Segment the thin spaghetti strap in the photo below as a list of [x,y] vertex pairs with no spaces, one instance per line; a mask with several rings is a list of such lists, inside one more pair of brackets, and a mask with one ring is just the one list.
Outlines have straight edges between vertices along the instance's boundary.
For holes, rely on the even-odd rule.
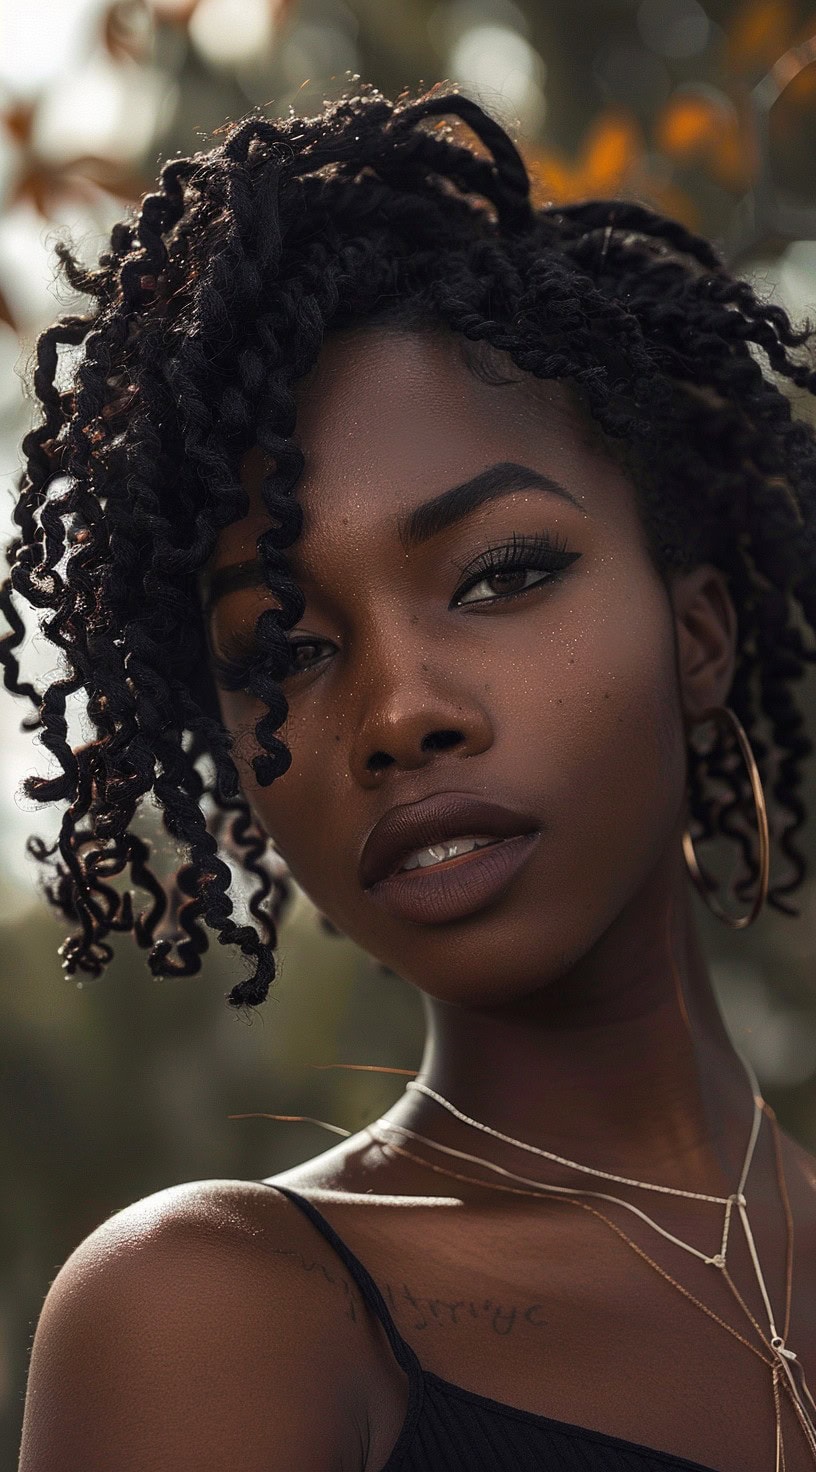
[[314,1204],[291,1188],[269,1182],[260,1182],[287,1196],[305,1213],[342,1259],[358,1286],[365,1301],[382,1323],[398,1363],[407,1372],[413,1390],[416,1382],[422,1379],[422,1369],[414,1350],[400,1334],[391,1316],[382,1294],[366,1268]]

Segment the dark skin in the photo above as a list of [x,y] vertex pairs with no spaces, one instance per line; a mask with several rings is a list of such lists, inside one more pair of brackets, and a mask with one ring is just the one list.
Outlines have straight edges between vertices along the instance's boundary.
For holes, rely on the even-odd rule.
[[[683,852],[688,734],[707,708],[729,703],[738,627],[725,576],[710,563],[662,582],[650,558],[631,483],[564,386],[530,379],[502,359],[515,384],[487,385],[466,369],[458,341],[446,335],[364,330],[330,335],[315,369],[296,388],[305,531],[288,553],[308,606],[292,637],[320,641],[302,653],[312,668],[287,680],[289,771],[261,789],[249,764],[262,705],[242,691],[220,696],[248,801],[301,887],[340,930],[421,990],[428,1026],[420,1077],[467,1114],[505,1133],[607,1171],[723,1197],[736,1187],[753,1114],[750,1086],[721,1021],[695,925]],[[720,1472],[763,1472],[774,1463],[770,1369],[651,1269],[604,1223],[578,1206],[501,1193],[488,1184],[518,1184],[391,1132],[376,1141],[366,1130],[276,1179],[312,1195],[371,1271],[426,1368],[490,1397],[690,1458]],[[357,863],[366,833],[389,807],[453,788],[538,814],[544,833],[530,860],[499,899],[464,919],[439,925],[406,922],[379,908],[357,883]],[[382,1117],[539,1181],[609,1190],[707,1252],[719,1245],[720,1207],[590,1180],[470,1128],[431,1100],[409,1091]],[[395,530],[397,516],[496,462],[512,460],[556,478],[581,504],[533,489],[503,495],[406,555]],[[784,1135],[780,1153],[796,1227],[790,1343],[816,1384],[816,1161]],[[785,1320],[785,1228],[771,1124],[764,1118],[747,1190],[754,1234],[778,1322]],[[462,567],[485,548],[546,530],[580,555],[554,582],[530,574],[518,598],[495,597],[526,579],[483,580],[456,606]],[[759,1341],[717,1272],[668,1243],[620,1207],[589,1200],[666,1271],[758,1347]],[[211,569],[251,559],[268,518],[259,494],[263,457],[252,452],[244,463],[251,512],[221,533]],[[404,1414],[404,1389],[379,1350],[367,1472],[383,1463]],[[223,596],[212,617],[213,646],[252,627],[271,594],[253,587]],[[739,1224],[733,1227],[728,1267],[758,1322],[767,1323]],[[790,1409],[784,1410],[788,1472],[813,1466]],[[511,1332],[499,1333],[485,1300],[513,1312]],[[420,1153],[427,1166],[400,1157],[387,1141]],[[433,1172],[430,1163],[470,1175],[469,1184]]]

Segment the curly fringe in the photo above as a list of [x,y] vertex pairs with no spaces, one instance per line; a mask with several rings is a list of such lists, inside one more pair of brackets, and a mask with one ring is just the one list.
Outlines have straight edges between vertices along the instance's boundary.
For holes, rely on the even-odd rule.
[[[249,510],[238,472],[243,453],[257,444],[275,467],[261,487],[272,526],[258,538],[258,553],[279,608],[262,612],[248,689],[265,704],[253,766],[260,786],[287,771],[292,756],[276,733],[286,719],[287,632],[306,607],[284,553],[301,532],[302,510],[293,493],[304,463],[296,444],[294,384],[314,365],[327,330],[359,322],[444,326],[473,343],[504,351],[527,374],[570,381],[606,437],[630,466],[652,555],[661,576],[711,558],[726,572],[739,615],[740,639],[731,704],[745,727],[782,819],[777,837],[792,872],[769,892],[769,903],[786,915],[807,868],[796,837],[806,817],[800,794],[803,763],[812,749],[792,688],[816,657],[811,637],[816,629],[816,437],[792,416],[788,385],[816,394],[811,325],[796,330],[781,307],[760,302],[749,285],[731,276],[711,243],[638,204],[617,200],[533,209],[525,165],[510,137],[476,103],[452,90],[392,102],[370,86],[311,117],[244,117],[211,150],[169,162],[133,217],[116,223],[97,269],[84,269],[64,243],[56,250],[70,286],[94,300],[88,315],[61,316],[37,341],[33,383],[43,422],[27,434],[0,605],[11,629],[0,641],[5,686],[35,707],[23,723],[58,761],[61,775],[25,779],[28,797],[67,803],[56,843],[30,838],[28,851],[54,871],[47,898],[78,927],[61,946],[64,971],[99,976],[111,958],[110,933],[131,933],[155,976],[195,974],[211,932],[242,955],[247,973],[226,996],[234,1008],[255,1008],[276,976],[277,926],[292,893],[289,880],[264,866],[266,843],[243,796],[210,671],[198,580],[220,530]],[[697,838],[726,834],[738,843],[747,873],[736,889],[743,896],[756,878],[749,779],[735,753],[689,751],[689,804]],[[42,693],[22,678],[15,652],[26,633],[13,593],[43,612],[42,629],[64,657],[64,673]],[[142,799],[151,793],[186,860],[167,885],[152,871],[148,845],[129,829]],[[247,926],[234,920],[230,868],[218,851],[223,832],[254,886]],[[74,751],[68,739],[66,702],[83,691],[96,738]],[[84,348],[68,390],[57,390],[59,348]],[[479,137],[478,153],[442,118],[455,115]]]

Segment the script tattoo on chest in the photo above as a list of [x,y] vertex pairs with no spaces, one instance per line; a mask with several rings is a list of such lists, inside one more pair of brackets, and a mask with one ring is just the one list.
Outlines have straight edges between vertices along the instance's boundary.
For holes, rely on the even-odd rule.
[[308,1273],[316,1272],[326,1281],[340,1287],[345,1301],[344,1305],[346,1316],[353,1322],[357,1322],[358,1316],[354,1298],[355,1284],[341,1271],[334,1271],[325,1264],[304,1254],[298,1250],[278,1248],[270,1248],[272,1254],[293,1258]]
[[450,1299],[416,1294],[403,1282],[397,1294],[390,1283],[385,1282],[384,1295],[395,1314],[398,1313],[398,1300],[408,1303],[417,1313],[411,1327],[419,1332],[435,1325],[459,1327],[479,1323],[487,1325],[494,1334],[504,1337],[510,1335],[516,1327],[525,1324],[535,1328],[545,1328],[542,1303],[534,1303],[523,1306],[488,1298],[472,1298]]
[[[537,1302],[521,1305],[488,1297],[464,1298],[446,1298],[415,1293],[404,1281],[397,1290],[389,1281],[385,1281],[381,1291],[395,1317],[399,1316],[400,1304],[408,1304],[415,1314],[410,1327],[418,1332],[435,1327],[464,1327],[478,1323],[487,1327],[497,1336],[506,1337],[523,1325],[538,1329],[547,1327],[542,1304]],[[342,1292],[346,1316],[353,1322],[358,1322],[358,1311],[355,1302],[356,1285],[344,1272],[294,1249],[272,1248],[274,1254],[292,1258],[308,1273],[316,1272],[326,1281],[338,1287]]]

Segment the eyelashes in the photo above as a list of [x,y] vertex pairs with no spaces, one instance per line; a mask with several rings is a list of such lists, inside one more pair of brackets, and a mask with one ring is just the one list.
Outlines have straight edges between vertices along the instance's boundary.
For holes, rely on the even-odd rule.
[[[557,579],[557,574],[582,554],[568,550],[566,541],[543,532],[531,535],[513,533],[510,542],[491,546],[463,566],[456,564],[465,582],[458,587],[454,596],[454,604],[481,581],[497,574],[510,574],[525,570],[537,569],[550,575],[546,580]],[[480,599],[475,602],[493,602],[500,598],[513,597],[527,589],[500,593],[488,599]],[[532,586],[538,586],[543,579]]]
[[[513,534],[510,541],[491,546],[463,566],[455,563],[463,580],[456,589],[450,607],[485,607],[520,597],[547,583],[560,581],[560,574],[583,554],[569,550],[565,539],[544,532],[532,534]],[[225,690],[234,691],[246,687],[253,671],[261,662],[263,656],[253,636],[234,635],[225,639],[222,653],[211,655],[216,682]],[[461,602],[472,589],[498,575],[506,577],[536,570],[543,575],[526,587],[502,591],[489,596]],[[297,665],[298,650],[313,649],[331,642],[313,637],[291,637],[289,641],[291,653],[290,672],[285,678],[296,678],[299,674],[311,672],[316,663]]]

